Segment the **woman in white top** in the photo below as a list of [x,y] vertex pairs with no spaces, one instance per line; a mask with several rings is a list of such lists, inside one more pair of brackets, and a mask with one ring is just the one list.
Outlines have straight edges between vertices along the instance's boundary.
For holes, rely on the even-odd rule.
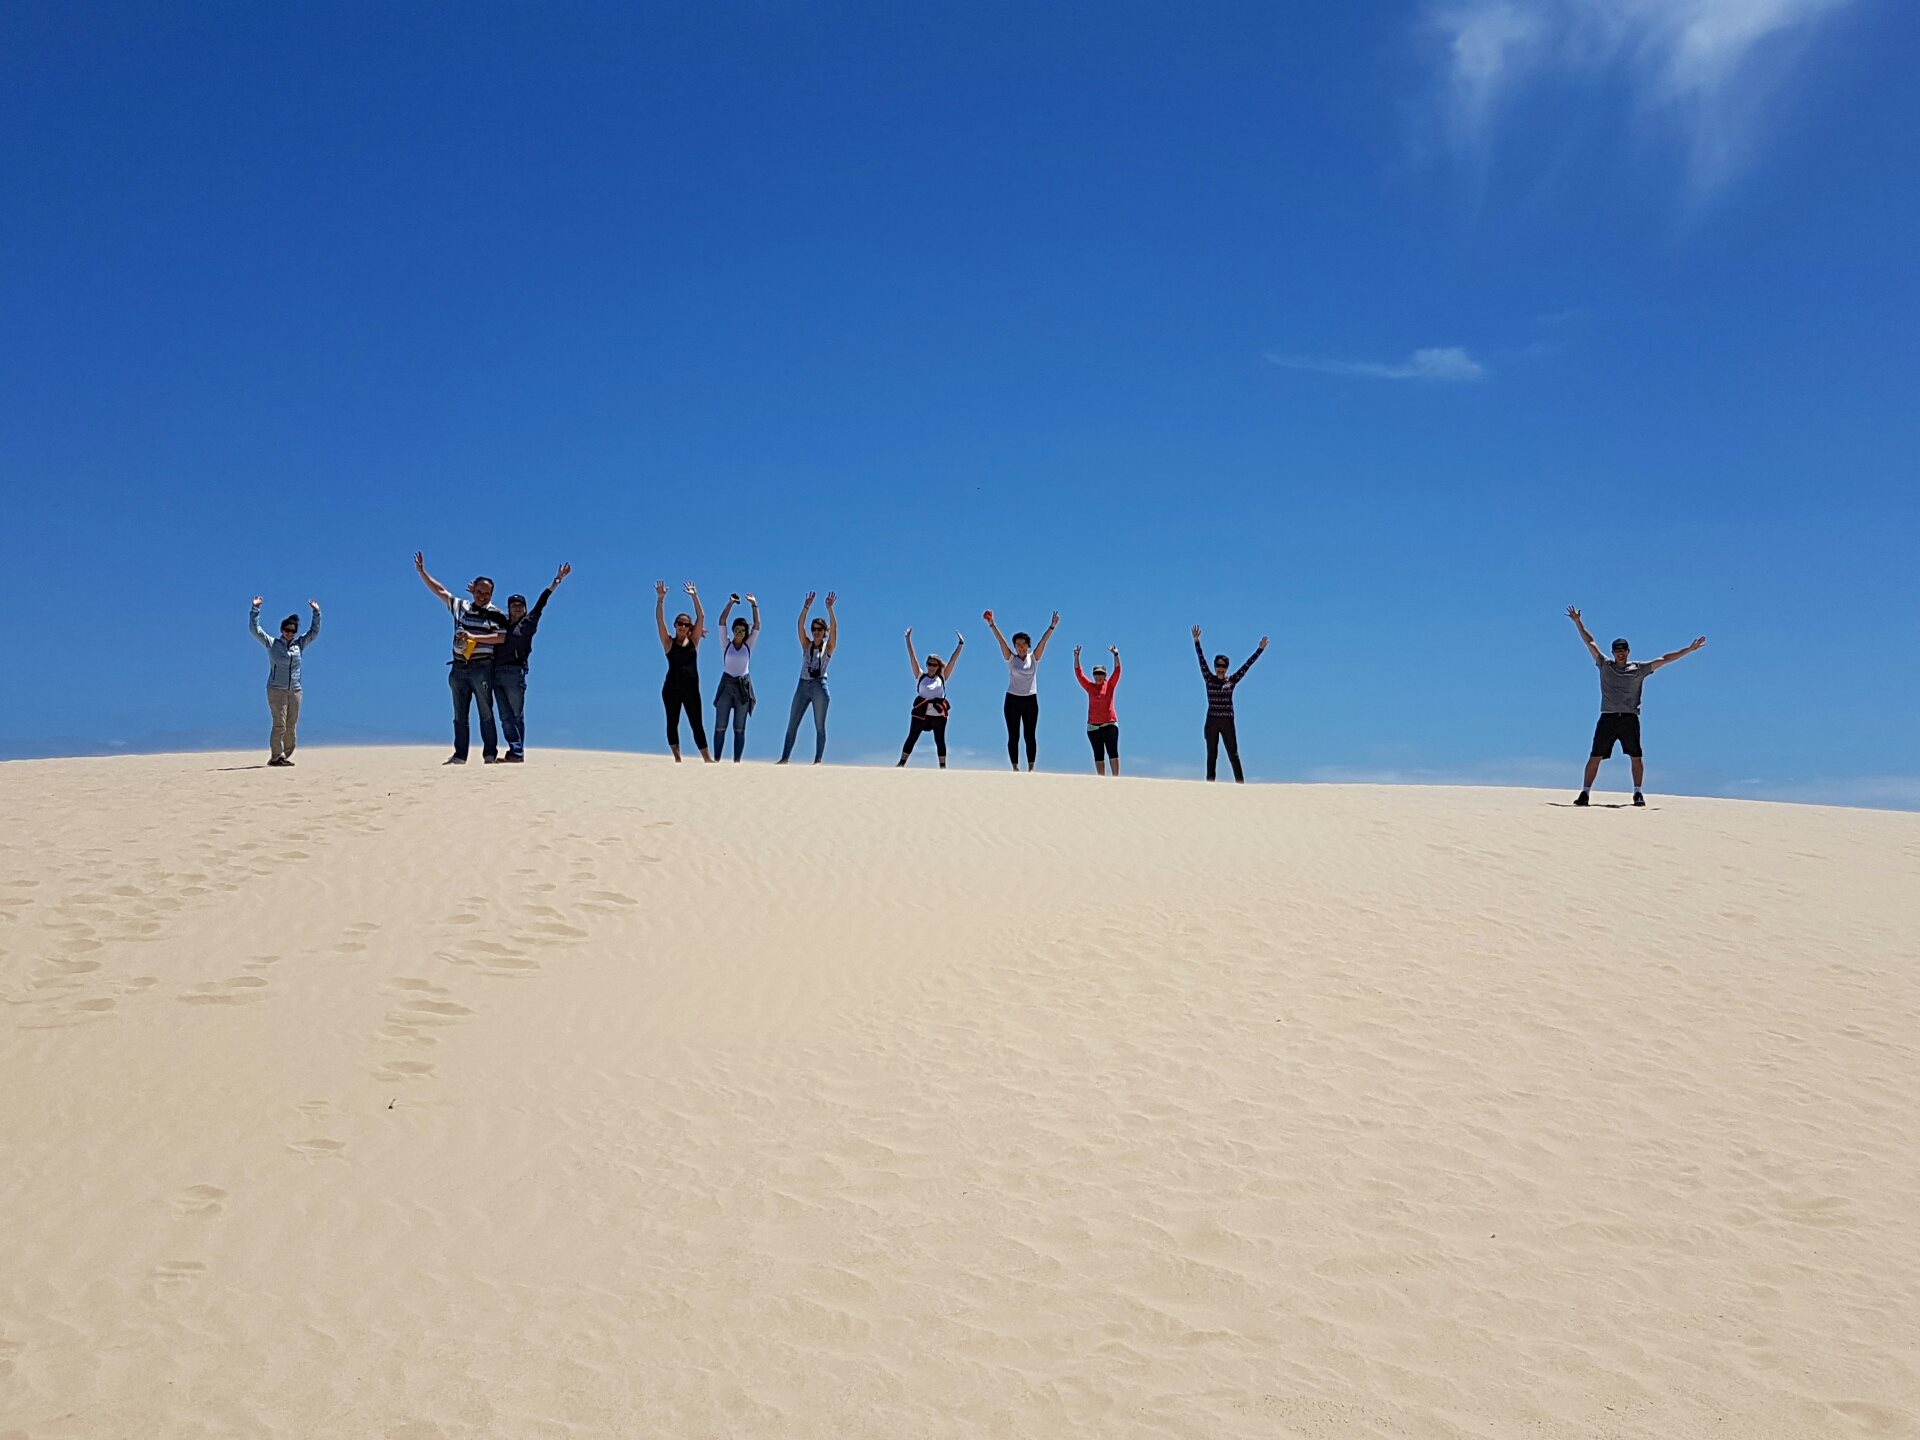
[[733,619],[730,630],[728,616],[743,597],[733,593],[721,614],[720,627],[730,637],[723,650],[723,669],[714,700],[716,716],[713,739],[717,755],[731,717],[733,740],[733,761],[738,764],[743,758],[747,719],[755,707],[755,697],[750,675],[750,658],[760,632],[760,615],[756,597],[750,594],[745,597],[752,610],[753,620]]
[[1056,611],[1036,648],[1027,632],[1015,632],[1010,641],[999,631],[993,610],[989,609],[983,615],[999,645],[1009,670],[1009,681],[1003,709],[1007,730],[1007,745],[1010,764],[1017,773],[1019,766],[1019,741],[1023,729],[1028,771],[1034,771],[1037,754],[1037,668],[1060,621],[1060,614]]
[[911,627],[905,633],[911,668],[916,678],[916,699],[913,706],[911,726],[897,768],[905,766],[921,733],[930,731],[934,736],[939,767],[947,768],[946,728],[950,705],[947,695],[947,686],[965,643],[963,635],[956,631],[956,643],[950,663],[944,663],[938,655],[928,655],[923,666],[914,649]]
[[813,711],[816,729],[816,751],[813,764],[822,763],[826,741],[826,718],[830,700],[827,684],[828,669],[837,647],[836,592],[829,592],[826,597],[827,619],[813,619],[810,630],[808,617],[817,592],[808,592],[800,614],[797,627],[802,656],[802,671],[793,699],[781,757],[777,763],[783,765],[789,762],[802,718],[810,707]]

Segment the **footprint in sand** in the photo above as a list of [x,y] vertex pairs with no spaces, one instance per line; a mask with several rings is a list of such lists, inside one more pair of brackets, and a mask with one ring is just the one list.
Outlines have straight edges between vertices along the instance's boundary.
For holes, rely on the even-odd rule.
[[155,1266],[150,1277],[157,1292],[182,1289],[205,1274],[207,1267],[203,1262],[187,1260],[166,1260]]
[[258,976],[248,975],[196,985],[176,998],[183,1003],[198,1004],[221,1004],[228,1005],[249,1003],[266,997],[261,993],[269,982]]
[[189,1187],[174,1198],[173,1206],[182,1215],[215,1215],[222,1212],[230,1193],[217,1186],[201,1184]]
[[312,1157],[327,1157],[340,1155],[346,1147],[344,1143],[324,1137],[316,1137],[288,1143],[288,1148],[298,1153]]
[[376,1078],[392,1082],[432,1078],[436,1069],[430,1062],[410,1060],[390,1060],[382,1063],[375,1071]]

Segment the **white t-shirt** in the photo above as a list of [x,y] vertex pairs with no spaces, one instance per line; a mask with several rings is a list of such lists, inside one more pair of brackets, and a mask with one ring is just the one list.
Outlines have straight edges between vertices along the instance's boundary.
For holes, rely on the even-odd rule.
[[1037,670],[1038,656],[1030,650],[1024,659],[1017,654],[1010,656],[1007,662],[1009,671],[1008,694],[1019,697],[1033,696],[1037,690]]
[[802,678],[825,680],[833,657],[823,643],[817,648],[809,644],[803,652]]
[[920,700],[931,701],[944,699],[945,677],[923,674],[918,683],[917,692]]
[[737,646],[730,641],[725,645],[723,653],[723,663],[724,673],[729,676],[744,677],[748,675],[750,659],[754,643],[757,639],[758,631],[754,630],[750,633],[748,641],[744,646]]

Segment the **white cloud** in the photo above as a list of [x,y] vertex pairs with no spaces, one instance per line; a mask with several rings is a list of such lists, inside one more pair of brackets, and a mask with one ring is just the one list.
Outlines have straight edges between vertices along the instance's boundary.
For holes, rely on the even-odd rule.
[[1619,75],[1638,104],[1676,126],[1688,151],[1690,176],[1697,192],[1707,194],[1730,178],[1745,160],[1767,94],[1778,84],[1815,22],[1855,0],[1436,0],[1428,6],[1428,26],[1442,40],[1446,55],[1445,116],[1457,154],[1476,169],[1483,164],[1488,138],[1501,104],[1529,80]]
[[1462,347],[1436,347],[1416,350],[1407,360],[1398,363],[1315,358],[1268,353],[1265,358],[1271,363],[1286,368],[1357,378],[1393,380],[1476,381],[1486,377],[1489,372]]

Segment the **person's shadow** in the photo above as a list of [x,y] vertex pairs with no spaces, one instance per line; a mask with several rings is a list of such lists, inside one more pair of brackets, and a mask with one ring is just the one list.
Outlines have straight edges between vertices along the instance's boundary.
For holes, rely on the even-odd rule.
[[1595,808],[1624,809],[1633,808],[1656,809],[1661,808],[1650,804],[1642,807],[1634,807],[1628,802],[1592,802],[1586,807],[1577,806],[1572,802],[1545,802],[1553,808]]
[[214,767],[210,773],[230,773],[240,771],[249,771],[270,768],[265,762],[255,764],[227,767]]

